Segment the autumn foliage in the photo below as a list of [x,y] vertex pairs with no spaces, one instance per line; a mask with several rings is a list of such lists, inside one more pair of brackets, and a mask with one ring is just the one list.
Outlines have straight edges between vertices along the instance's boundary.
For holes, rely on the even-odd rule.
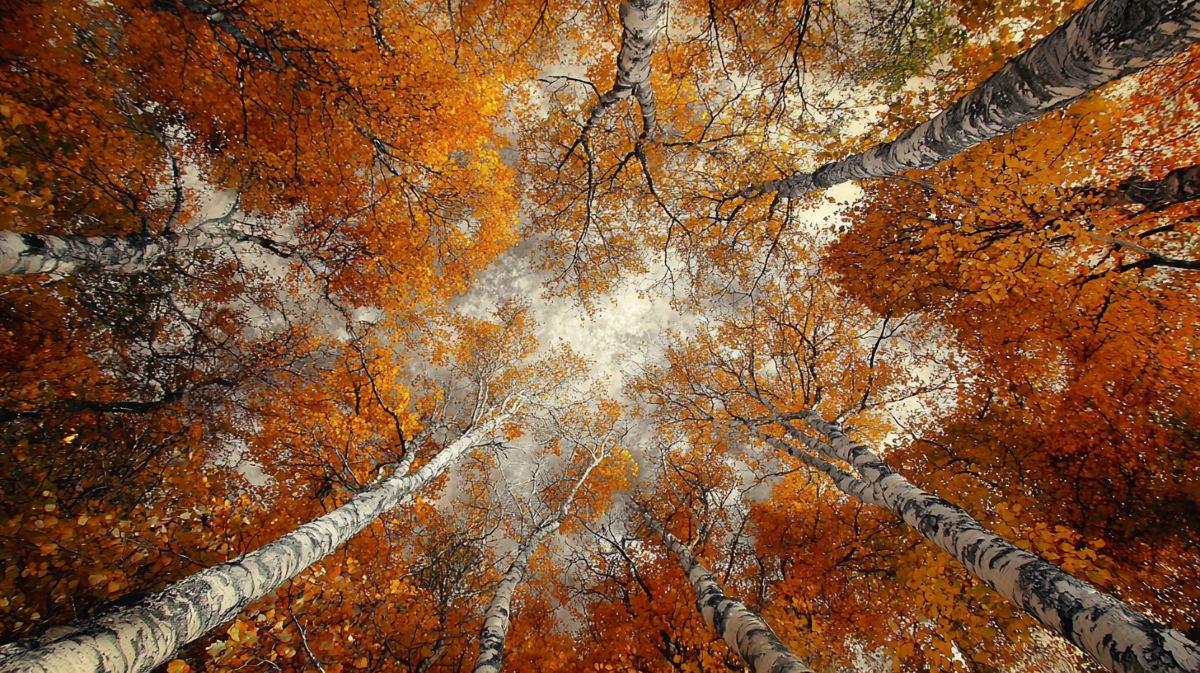
[[[671,2],[653,50],[650,110],[630,96],[596,107],[613,82],[630,2],[281,0],[0,0],[0,232],[26,236],[106,236],[136,245],[202,230],[229,234],[226,246],[175,250],[137,273],[32,274],[0,278],[0,663],[281,537],[472,438],[469,450],[346,542],[178,653],[159,671],[473,671],[489,615],[503,614],[506,670],[682,672],[746,670],[748,665],[706,622],[668,537],[677,537],[730,596],[763,618],[782,644],[814,671],[1065,671],[1098,665],[900,516],[837,484],[859,466],[831,455],[809,460],[779,448],[787,441],[835,442],[806,412],[874,451],[915,487],[1194,643],[1200,640],[1200,295],[1199,50],[1195,46],[929,168],[789,199],[754,187],[889,140],[957,99],[1085,6],[1082,2],[714,0]],[[647,345],[611,340],[606,321],[634,296],[659,300],[682,318]],[[508,297],[488,268],[497,260],[538,280],[544,297]],[[589,342],[569,344],[554,330],[583,319]]]

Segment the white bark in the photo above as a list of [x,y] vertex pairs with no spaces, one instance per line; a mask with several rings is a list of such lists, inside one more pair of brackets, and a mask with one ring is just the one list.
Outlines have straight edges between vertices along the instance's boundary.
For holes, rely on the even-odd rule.
[[638,102],[643,122],[643,138],[651,135],[656,125],[654,92],[650,80],[652,65],[652,57],[658,37],[659,27],[666,5],[665,0],[623,0],[620,5],[619,14],[623,30],[621,47],[617,58],[617,71],[613,88],[601,96],[589,115],[583,130],[583,136],[597,123],[607,109],[616,102],[633,95]]
[[1134,73],[1155,61],[1173,55],[1200,39],[1200,0],[1095,0],[1040,42],[1011,61],[974,90],[930,120],[908,130],[894,140],[822,166],[811,173],[798,173],[747,188],[746,193],[778,192],[781,197],[793,198],[855,179],[890,176],[904,170],[929,167],[946,160],[983,141],[1009,131],[1114,80]]
[[52,273],[62,275],[71,275],[90,272],[131,273],[146,272],[171,254],[226,248],[243,241],[255,241],[270,248],[266,239],[226,229],[208,230],[198,228],[183,234],[108,236],[54,236],[0,231],[0,275]]
[[591,473],[609,454],[606,446],[592,454],[592,461],[576,481],[554,515],[535,527],[522,543],[516,557],[497,587],[485,616],[479,639],[479,651],[472,673],[499,673],[503,664],[504,646],[508,630],[511,599],[516,588],[523,580],[530,559],[544,539],[558,529],[569,513],[576,496]]
[[245,606],[275,589],[307,567],[325,557],[393,506],[404,496],[423,486],[470,450],[510,415],[505,413],[476,426],[411,474],[393,474],[377,487],[354,496],[346,504],[241,557],[200,572],[167,587],[164,591],[125,608],[110,613],[36,649],[0,659],[0,673],[145,673],[173,658],[180,648],[235,617]]
[[[826,474],[837,488],[845,494],[867,503],[887,508],[886,504],[880,500],[871,485],[858,479],[848,472],[812,453],[800,449],[778,438],[763,432],[749,422],[742,422],[743,426],[762,441],[798,459],[805,464]],[[829,454],[814,448],[812,443],[820,443],[819,440],[806,436],[802,440],[811,449],[818,453],[829,456]]]
[[[415,673],[427,673],[432,667],[441,657],[447,649],[447,643],[445,639],[445,633],[443,632],[436,641],[430,655],[421,661],[416,669]],[[445,627],[444,622],[440,625],[444,629]]]
[[538,526],[526,537],[518,551],[517,555],[497,587],[483,621],[479,641],[479,651],[472,673],[500,673],[504,654],[504,646],[509,624],[511,598],[517,586],[523,581],[530,559],[542,541],[560,526],[561,517],[554,517]]
[[643,509],[642,513],[649,526],[662,538],[664,543],[676,556],[694,590],[698,609],[706,623],[720,634],[731,648],[746,662],[754,673],[812,673],[812,669],[792,653],[761,618],[738,601],[725,596],[721,587],[706,568],[698,562],[688,548]]
[[[961,562],[965,568],[1015,604],[1116,673],[1200,673],[1200,648],[1177,631],[1150,619],[1049,562],[1006,541],[983,526],[962,509],[913,485],[865,445],[849,439],[837,424],[830,423],[812,409],[797,412],[810,426],[830,439],[827,443],[803,433],[781,415],[777,418],[789,434],[831,458],[851,464],[872,492],[864,501],[883,506],[901,517],[903,521]],[[830,477],[844,481],[844,474]]]

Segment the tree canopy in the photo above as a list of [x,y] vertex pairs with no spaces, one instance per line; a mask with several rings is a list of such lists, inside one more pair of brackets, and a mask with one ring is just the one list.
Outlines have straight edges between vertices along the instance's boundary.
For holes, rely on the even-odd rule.
[[[975,0],[611,0],[448,0],[0,0],[0,671],[386,673],[821,671],[1200,673],[1200,1],[1105,0],[1040,3]],[[666,315],[664,330],[617,325]]]

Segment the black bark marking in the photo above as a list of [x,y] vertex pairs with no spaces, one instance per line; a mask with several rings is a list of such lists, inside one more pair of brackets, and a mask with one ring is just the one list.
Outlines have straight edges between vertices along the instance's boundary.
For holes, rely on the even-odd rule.
[[977,566],[980,549],[984,547],[986,543],[986,539],[981,538],[963,548],[960,555],[962,562],[970,567]]

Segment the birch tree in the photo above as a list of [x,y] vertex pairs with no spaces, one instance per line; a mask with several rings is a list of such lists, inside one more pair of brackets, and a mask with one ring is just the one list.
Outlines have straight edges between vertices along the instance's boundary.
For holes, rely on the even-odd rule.
[[696,607],[705,620],[747,664],[754,673],[811,673],[812,669],[792,653],[763,620],[738,601],[727,597],[712,575],[694,556],[688,548],[674,536],[644,508],[638,508],[644,520],[661,538],[663,543],[676,557],[696,596]]
[[204,251],[230,250],[237,244],[245,242],[257,243],[266,249],[288,256],[272,241],[263,237],[231,230],[208,230],[198,227],[181,234],[170,232],[153,236],[56,236],[0,231],[0,274],[52,274],[63,276],[97,272],[132,274],[146,272],[173,256]]
[[579,666],[653,671],[737,667],[741,664],[736,655],[715,638],[697,610],[692,591],[677,591],[676,563],[668,553],[657,553],[657,544],[647,550],[633,532],[627,508],[623,511],[610,510],[598,521],[581,524],[583,533],[570,553],[568,566],[583,570],[574,582],[573,601],[582,624],[579,630]]
[[[609,108],[617,102],[632,96],[637,101],[642,121],[642,140],[654,133],[656,126],[654,89],[651,80],[653,56],[666,6],[665,0],[622,0],[618,12],[622,33],[620,48],[617,57],[617,66],[613,87],[600,96],[588,115],[580,133],[580,143],[585,142],[587,133],[594,127]],[[575,151],[573,146],[568,154]]]
[[331,553],[407,495],[419,489],[469,451],[488,441],[488,435],[500,427],[522,405],[519,397],[504,401],[497,411],[412,473],[396,473],[381,481],[379,485],[350,499],[346,504],[245,555],[172,584],[163,591],[128,608],[113,612],[29,651],[0,659],[0,672],[22,672],[115,671],[144,673],[170,660],[180,648],[240,613],[248,604],[274,590],[297,573]]
[[526,574],[529,561],[538,548],[559,526],[562,518],[555,516],[537,525],[520,543],[516,555],[495,590],[485,615],[479,637],[479,650],[472,670],[476,673],[494,673],[501,670],[504,653],[504,646],[510,621],[511,601],[514,593]]
[[624,453],[619,444],[629,429],[619,406],[611,402],[601,402],[595,411],[576,407],[559,410],[548,410],[547,429],[570,449],[570,454],[561,475],[543,483],[538,477],[550,455],[542,455],[530,480],[536,500],[527,512],[525,507],[518,508],[522,518],[533,518],[534,523],[519,545],[514,558],[496,588],[484,618],[479,637],[479,651],[473,669],[473,673],[497,673],[501,670],[510,620],[512,596],[525,577],[530,560],[540,545],[566,521],[576,506],[583,504],[583,516],[597,516],[597,506],[607,499],[606,494],[625,483],[620,472],[628,468],[620,458]]
[[[264,2],[238,8],[196,0],[168,8],[129,2],[100,6],[72,0],[59,4],[29,3],[5,14],[1,50],[12,72],[0,88],[4,213],[0,221],[0,271],[6,274],[52,271],[62,274],[105,266],[131,272],[175,251],[211,249],[232,241],[263,242],[235,231],[185,232],[168,224],[198,220],[195,204],[174,198],[182,165],[190,173],[186,192],[202,187],[239,193],[241,209],[265,223],[258,236],[285,226],[311,271],[366,302],[398,302],[390,287],[410,287],[414,296],[448,296],[512,240],[513,174],[486,139],[500,107],[502,84],[480,73],[523,77],[523,66],[498,63],[482,50],[465,49],[457,66],[453,57],[431,59],[419,72],[393,64],[416,62],[458,39],[443,7],[430,7],[440,28],[407,34],[414,21],[380,22],[378,1],[353,0],[304,8],[293,3]],[[439,106],[426,105],[425,95],[440,99]]]
[[1154,62],[1173,55],[1200,40],[1200,10],[1194,2],[1173,0],[1146,3],[1127,0],[1098,0],[1086,6],[1043,40],[1010,62],[975,89],[930,120],[904,132],[894,140],[821,166],[810,172],[799,172],[747,187],[742,195],[775,193],[784,198],[793,198],[852,180],[892,176],[904,170],[926,168],[946,160],[983,141],[1012,130],[1052,110],[1057,109],[1110,82],[1128,76]]
[[[987,139],[1003,135],[1104,85],[1185,50],[1197,37],[1195,9],[1190,3],[1165,2],[1126,14],[1133,2],[1094,2],[938,117],[906,131],[894,118],[929,114],[923,109],[887,94],[869,104],[889,105],[889,114],[877,124],[889,134],[901,132],[896,140],[807,171],[764,179],[803,160],[804,147],[824,157],[841,153],[840,145],[862,146],[851,138],[836,138],[837,124],[822,129],[803,116],[778,124],[779,107],[754,98],[751,85],[738,87],[739,77],[754,77],[736,69],[747,54],[725,55],[719,38],[709,55],[698,46],[710,33],[688,34],[671,58],[656,65],[665,81],[681,81],[679,92],[659,91],[659,124],[670,131],[655,142],[621,142],[595,137],[588,152],[573,131],[560,124],[548,132],[542,119],[528,131],[536,147],[526,157],[535,170],[536,199],[546,215],[533,218],[532,231],[546,238],[539,264],[554,273],[548,285],[556,292],[588,297],[607,290],[622,279],[666,267],[659,279],[663,287],[700,296],[733,291],[753,282],[757,258],[782,254],[808,205],[786,201],[848,181],[871,177],[895,177],[898,172],[940,163]],[[776,41],[745,48],[756,56],[794,45],[784,80],[818,79],[800,75],[800,63],[818,62],[810,44],[792,34],[824,10],[821,3],[804,3],[803,17],[786,17],[765,30],[758,21],[745,19],[746,34],[735,11],[724,17],[718,7],[684,16],[711,31],[727,30],[730,42],[770,37]],[[800,98],[801,105],[840,110],[838,102],[808,102],[804,89],[779,98]],[[846,43],[831,38],[830,51],[852,52],[847,61],[860,61]],[[993,39],[978,25],[978,40]],[[564,147],[571,149],[566,162],[558,160]],[[842,63],[845,52],[823,61]],[[697,66],[676,70],[679,61]],[[773,80],[763,86],[782,90]],[[963,67],[988,68],[971,62]]]
[[[1052,564],[1012,544],[986,528],[960,508],[913,485],[862,443],[851,441],[837,424],[816,411],[818,405],[834,409],[838,419],[857,414],[870,424],[868,410],[877,407],[904,385],[881,359],[880,341],[867,348],[847,333],[836,339],[840,349],[823,355],[817,345],[824,316],[801,309],[786,320],[788,299],[776,311],[772,299],[757,305],[763,314],[740,325],[726,324],[723,337],[703,336],[671,357],[675,367],[643,379],[668,418],[730,429],[799,460],[805,467],[825,475],[845,495],[891,511],[913,529],[956,558],[969,572],[1112,671],[1194,671],[1200,664],[1200,649],[1189,639]],[[838,365],[838,360],[854,360],[855,350],[871,365],[855,375],[855,365]],[[803,419],[811,433],[794,424]]]
[[[992,533],[961,509],[913,485],[865,445],[851,441],[839,427],[808,408],[797,414],[814,429],[827,437],[828,442],[798,429],[782,413],[775,418],[804,448],[754,429],[754,436],[825,473],[843,493],[889,510],[960,561],[969,571],[1051,629],[1113,671],[1195,671],[1200,665],[1200,647],[1178,632],[1148,618],[1117,599]],[[860,479],[845,472],[827,460],[837,460],[852,465]]]
[[[418,448],[411,438],[414,422],[406,409],[392,407],[388,399],[407,395],[379,389],[386,384],[380,364],[366,359],[365,346],[356,338],[350,353],[367,372],[366,391],[381,408],[377,415],[394,420],[393,428],[368,428],[367,432],[396,432],[395,442],[405,450],[389,476],[368,480],[352,455],[340,454],[332,468],[351,497],[333,510],[236,559],[196,573],[131,606],[55,634],[31,650],[0,660],[0,671],[148,671],[170,659],[178,649],[226,621],[309,566],[327,556],[406,497],[430,482],[473,450],[512,430],[507,427],[527,401],[544,398],[574,375],[569,356],[550,356],[531,366],[525,359],[537,348],[527,308],[515,301],[498,307],[496,321],[460,317],[450,321],[454,330],[439,334],[431,358],[444,363],[458,383],[430,391],[435,407],[424,401],[426,420],[456,439],[410,473]],[[296,400],[284,411],[287,423],[305,425],[304,406]],[[305,427],[290,441],[303,441],[306,432],[319,443],[324,437]],[[328,424],[337,429],[336,410],[324,409]],[[262,439],[276,434],[268,423],[259,434]],[[389,469],[385,464],[369,472],[377,475]],[[374,442],[360,442],[359,450],[367,450]],[[267,458],[258,453],[263,465],[270,465]]]
[[917,421],[913,438],[887,460],[927,490],[938,491],[939,479],[927,471],[910,472],[918,455],[971,472],[972,487],[1023,510],[1022,521],[1064,526],[1086,546],[1099,545],[1120,570],[1090,567],[1079,575],[1132,604],[1153,605],[1159,618],[1184,633],[1195,623],[1200,603],[1189,591],[1167,601],[1158,592],[1148,558],[1172,556],[1176,586],[1196,585],[1196,557],[1189,546],[1200,522],[1167,513],[1194,507],[1196,457],[1188,448],[1199,403],[1189,392],[1199,384],[1188,345],[1199,331],[1194,265],[1200,254],[1195,234],[1199,209],[1191,183],[1197,155],[1195,138],[1170,132],[1188,119],[1200,88],[1187,78],[1199,61],[1195,49],[1143,72],[1110,95],[1097,95],[970,150],[922,175],[936,190],[900,180],[866,184],[863,198],[847,208],[847,225],[821,260],[851,296],[875,311],[927,321],[954,336],[955,348],[972,363],[970,381],[960,384],[959,409],[942,407]]

